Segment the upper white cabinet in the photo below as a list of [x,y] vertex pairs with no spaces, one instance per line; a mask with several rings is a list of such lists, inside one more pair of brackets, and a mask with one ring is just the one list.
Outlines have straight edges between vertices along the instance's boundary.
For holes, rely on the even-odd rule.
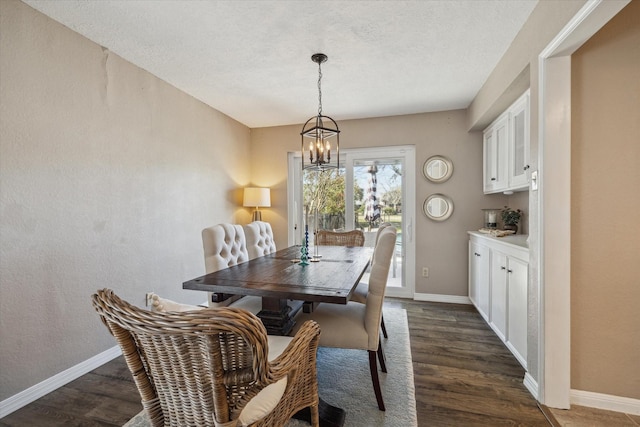
[[529,89],[521,97],[517,100],[484,131],[483,138],[483,159],[484,163],[483,172],[484,194],[500,192],[528,190],[529,148]]
[[484,131],[484,142],[483,151],[484,167],[483,171],[484,181],[484,193],[490,193],[504,191],[508,185],[507,171],[508,163],[508,148],[509,116],[505,112]]

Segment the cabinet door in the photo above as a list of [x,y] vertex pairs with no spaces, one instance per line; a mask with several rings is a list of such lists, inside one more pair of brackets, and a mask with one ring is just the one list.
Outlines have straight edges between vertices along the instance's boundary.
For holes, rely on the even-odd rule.
[[527,187],[528,183],[529,131],[529,95],[528,90],[523,96],[514,103],[510,109],[510,115],[511,119],[510,128],[510,137],[508,166],[509,170],[508,175],[508,185],[509,189],[513,190]]
[[489,193],[502,191],[506,189],[508,184],[508,141],[509,135],[508,130],[509,118],[508,114],[505,114],[497,119],[492,126],[485,131],[483,143],[483,150],[484,163],[483,172],[484,192]]
[[483,139],[483,189],[484,193],[489,193],[494,190],[495,182],[497,175],[497,164],[495,160],[497,155],[493,127],[486,130]]
[[506,340],[507,324],[507,256],[500,252],[493,250],[491,252],[491,270],[490,274],[491,290],[491,309],[490,324],[498,336],[504,341]]
[[469,294],[470,298],[484,319],[488,321],[489,317],[489,250],[486,246],[478,244],[474,242],[470,242],[469,247]]
[[508,283],[508,321],[507,344],[526,370],[527,365],[527,333],[528,303],[527,305],[528,264],[516,258],[508,258]]

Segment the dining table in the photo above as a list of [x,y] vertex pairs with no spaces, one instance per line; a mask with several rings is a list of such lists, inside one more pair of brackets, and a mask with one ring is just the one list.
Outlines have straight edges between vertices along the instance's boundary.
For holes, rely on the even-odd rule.
[[[261,311],[257,315],[262,321],[268,333],[278,335],[288,335],[295,324],[295,315],[301,310],[311,312],[318,303],[347,304],[359,282],[369,266],[373,252],[373,247],[324,246],[315,247],[307,263],[301,263],[302,254],[300,245],[291,247],[189,280],[183,283],[183,289],[229,294],[260,296],[262,301]],[[327,403],[320,396],[319,403],[320,427],[343,427],[346,413],[343,409]],[[294,417],[310,422],[310,412],[308,408],[300,412]]]
[[350,299],[356,287],[370,264],[373,248],[367,247],[332,246],[318,246],[306,265],[301,264],[301,246],[292,246],[257,258],[183,282],[183,289],[238,295],[251,295],[261,297],[262,303],[261,311],[257,314],[270,335],[288,335],[295,324],[295,316],[300,309],[309,312],[319,303],[346,304]]

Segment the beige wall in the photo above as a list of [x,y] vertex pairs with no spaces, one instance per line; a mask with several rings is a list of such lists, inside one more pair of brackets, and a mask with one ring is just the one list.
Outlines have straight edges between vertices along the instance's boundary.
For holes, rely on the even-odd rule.
[[[499,195],[484,196],[482,190],[482,137],[480,132],[468,133],[466,127],[466,111],[461,110],[435,113],[356,120],[340,121],[341,149],[401,145],[416,145],[415,167],[417,180],[416,189],[416,292],[447,295],[467,296],[468,280],[467,276],[468,230],[476,230],[482,226],[483,219],[481,208],[500,207],[506,204],[507,196]],[[286,246],[287,232],[286,192],[287,186],[287,153],[300,150],[300,126],[252,129],[252,178],[258,185],[272,185],[274,202],[272,207],[262,215],[274,225],[277,245]],[[453,216],[445,222],[432,222],[421,211],[423,202],[427,196],[436,192],[440,192],[452,197],[455,207]],[[441,184],[429,183],[422,175],[422,165],[428,157],[437,154],[451,157],[454,164],[454,173],[450,180]],[[422,278],[420,272],[423,266],[430,268],[430,278]]]
[[181,282],[205,272],[200,234],[201,228],[249,215],[238,207],[237,189],[249,182],[249,129],[199,102],[16,0],[1,0],[0,13],[0,401],[116,345],[91,307],[90,296],[97,288],[110,287],[130,301],[143,306],[145,293],[152,290],[186,302],[198,303],[205,299],[201,294],[181,290]]
[[640,208],[640,1],[633,1],[572,56],[572,185],[571,338],[571,388],[581,390],[640,399],[640,313],[638,309],[640,298],[640,224],[637,219]]

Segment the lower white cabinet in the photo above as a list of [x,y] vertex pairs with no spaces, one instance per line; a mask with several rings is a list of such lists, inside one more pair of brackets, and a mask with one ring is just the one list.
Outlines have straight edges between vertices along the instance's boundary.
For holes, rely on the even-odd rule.
[[469,245],[469,296],[475,306],[486,321],[489,321],[490,294],[489,289],[489,247],[470,240]]
[[526,370],[527,364],[527,342],[528,300],[528,263],[515,257],[507,257],[507,294],[508,320],[506,342],[507,345]]
[[507,332],[507,319],[508,315],[507,311],[508,307],[507,303],[508,295],[507,291],[508,287],[508,278],[506,269],[507,268],[508,259],[506,255],[498,251],[494,250],[491,254],[490,270],[491,290],[491,310],[489,323],[499,337],[506,342]]
[[511,236],[500,238],[495,238],[476,232],[469,232],[470,236],[469,247],[469,295],[472,302],[496,334],[507,346],[524,368],[527,369],[528,269],[528,261],[529,255],[526,243],[527,236]]

